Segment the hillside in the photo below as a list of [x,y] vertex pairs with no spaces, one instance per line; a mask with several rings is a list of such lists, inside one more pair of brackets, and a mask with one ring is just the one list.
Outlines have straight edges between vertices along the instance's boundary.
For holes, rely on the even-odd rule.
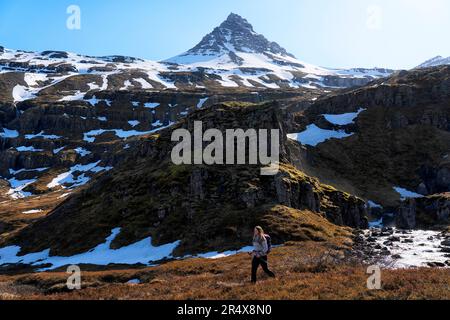
[[[447,163],[445,156],[449,149],[447,136],[448,67],[401,73],[364,87],[329,94],[313,100],[297,97],[276,102],[258,103],[220,103],[194,110],[169,128],[117,141],[107,138],[98,142],[111,148],[104,156],[106,169],[99,169],[99,163],[83,165],[72,171],[88,171],[93,168],[90,182],[84,174],[72,177],[74,188],[79,180],[85,182],[69,192],[42,193],[42,199],[51,199],[45,208],[32,194],[21,200],[23,211],[8,209],[3,216],[3,233],[0,241],[4,256],[0,262],[28,261],[37,267],[47,260],[49,268],[80,257],[91,262],[88,251],[94,248],[95,254],[106,245],[113,249],[125,250],[143,245],[160,253],[131,259],[130,263],[145,263],[189,255],[242,249],[248,244],[248,235],[255,224],[268,226],[276,244],[302,240],[328,241],[326,236],[315,234],[316,227],[297,227],[299,216],[286,214],[276,209],[281,205],[300,210],[307,210],[337,225],[363,229],[368,226],[367,213],[381,215],[395,213],[399,226],[415,227],[414,221],[423,226],[448,225],[448,202],[431,197],[424,209],[419,199],[415,208],[402,201],[402,197],[429,195],[448,191],[445,175]],[[176,143],[170,141],[172,131],[178,128],[192,129],[194,121],[203,121],[205,128],[216,128],[224,132],[228,128],[252,128],[279,129],[281,133],[281,171],[273,177],[259,176],[259,166],[174,166],[170,160],[170,152]],[[303,141],[302,128],[318,130],[319,135],[307,134],[308,142]],[[20,217],[23,212],[32,212],[26,221]],[[421,171],[429,174],[421,177]]]
[[[278,205],[284,205],[297,209],[307,209],[339,225],[358,227],[367,227],[366,209],[362,200],[320,183],[317,179],[308,177],[289,163],[287,154],[282,155],[282,163],[279,174],[272,176],[259,176],[259,166],[175,166],[170,161],[170,151],[176,143],[170,142],[171,131],[179,127],[192,128],[194,121],[201,120],[210,127],[224,130],[229,127],[250,128],[257,124],[261,128],[279,128],[283,132],[279,105],[269,103],[260,105],[230,104],[221,104],[195,112],[170,129],[162,130],[156,135],[141,138],[139,142],[126,151],[128,155],[117,167],[105,173],[84,188],[69,197],[46,217],[37,221],[16,234],[12,234],[2,240],[3,245],[20,245],[22,254],[50,249],[50,255],[68,256],[84,252],[102,243],[115,228],[120,228],[120,232],[112,243],[112,248],[121,248],[150,236],[155,247],[177,242],[175,256],[216,251],[237,250],[246,245],[253,226],[259,223],[269,226],[275,242],[282,243],[292,240],[325,240],[324,236],[319,236],[306,229],[295,227],[298,223],[296,216],[286,215],[272,209]],[[287,140],[284,134],[282,151]]]
[[[315,101],[311,107],[296,116],[299,135],[289,135],[294,138],[306,143],[305,149],[300,149],[297,155],[301,168],[307,173],[317,177],[322,181],[394,210],[409,191],[409,196],[425,196],[449,191],[450,165],[448,158],[450,151],[450,107],[450,68],[445,66],[435,68],[402,72],[390,78],[376,82],[372,85],[331,95]],[[305,133],[317,131],[323,136],[330,135],[338,138],[319,141],[308,140]]]

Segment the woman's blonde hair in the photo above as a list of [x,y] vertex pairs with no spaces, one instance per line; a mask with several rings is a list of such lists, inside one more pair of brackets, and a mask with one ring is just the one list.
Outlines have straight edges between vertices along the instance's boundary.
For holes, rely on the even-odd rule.
[[261,226],[257,226],[254,228],[258,231],[258,235],[260,239],[260,240],[264,239],[265,234],[263,228]]
[[259,235],[261,236],[265,235],[263,228],[259,226],[256,226],[255,229],[258,230]]

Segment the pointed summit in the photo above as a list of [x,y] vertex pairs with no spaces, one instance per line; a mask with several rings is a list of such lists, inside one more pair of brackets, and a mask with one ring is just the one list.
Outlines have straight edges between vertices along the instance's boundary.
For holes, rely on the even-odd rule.
[[239,15],[234,13],[230,13],[230,14],[227,18],[219,27],[219,28],[226,29],[232,29],[236,30],[240,29],[243,31],[248,31],[252,33],[254,33],[253,26],[245,19]]
[[239,64],[239,57],[235,54],[242,53],[249,53],[271,55],[278,55],[295,58],[292,54],[289,54],[286,50],[276,43],[268,41],[264,36],[255,32],[252,25],[244,18],[237,14],[231,13],[224,22],[223,22],[210,33],[203,38],[196,46],[185,53],[177,57],[167,60],[170,62],[186,62],[186,59],[179,59],[185,56],[190,62],[197,61],[203,57],[217,57],[227,55],[235,63]]
[[254,31],[253,27],[246,19],[232,12],[221,24],[208,34],[193,48],[184,53],[166,60],[162,63],[170,64],[171,70],[204,72],[221,86],[226,87],[263,87],[275,89],[283,87],[297,88],[302,87],[310,88],[323,87],[349,87],[366,83],[374,79],[390,75],[394,70],[358,68],[354,69],[329,69],[313,65],[299,60],[276,43],[268,40],[262,35]]

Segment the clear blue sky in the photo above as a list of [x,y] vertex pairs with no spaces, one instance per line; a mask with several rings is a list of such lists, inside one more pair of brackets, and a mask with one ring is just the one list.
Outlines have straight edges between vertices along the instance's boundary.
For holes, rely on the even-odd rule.
[[[225,0],[55,0],[0,0],[0,44],[8,48],[32,50],[57,49],[92,55],[103,55],[120,54],[159,60],[171,57],[191,48],[207,33],[224,20],[230,12],[238,13],[249,20],[257,32],[264,34],[268,39],[277,42],[300,59],[318,65],[332,67],[375,67],[410,68],[436,55],[450,56],[450,0]],[[81,8],[81,30],[66,29],[67,7],[73,3]]]

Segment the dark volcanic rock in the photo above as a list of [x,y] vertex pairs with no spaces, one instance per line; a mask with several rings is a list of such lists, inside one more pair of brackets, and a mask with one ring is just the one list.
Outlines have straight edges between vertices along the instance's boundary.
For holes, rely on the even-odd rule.
[[446,264],[441,262],[430,262],[426,264],[430,267],[435,267],[442,268],[446,267]]
[[44,51],[40,53],[42,54],[40,55],[46,56],[51,59],[67,59],[68,57],[68,53],[63,51]]
[[398,211],[397,220],[397,225],[399,228],[412,229],[416,227],[425,228],[431,228],[437,226],[445,226],[450,224],[450,196],[447,192],[446,194],[438,194],[426,197],[415,199],[410,199],[403,202]]
[[364,78],[344,77],[340,76],[328,75],[324,77],[323,83],[328,86],[333,87],[343,88],[354,87],[362,86],[367,84],[374,79],[370,77]]
[[409,199],[402,203],[402,204],[398,210],[397,220],[396,221],[397,227],[401,228],[402,229],[414,229],[416,226],[416,203],[415,199]]

